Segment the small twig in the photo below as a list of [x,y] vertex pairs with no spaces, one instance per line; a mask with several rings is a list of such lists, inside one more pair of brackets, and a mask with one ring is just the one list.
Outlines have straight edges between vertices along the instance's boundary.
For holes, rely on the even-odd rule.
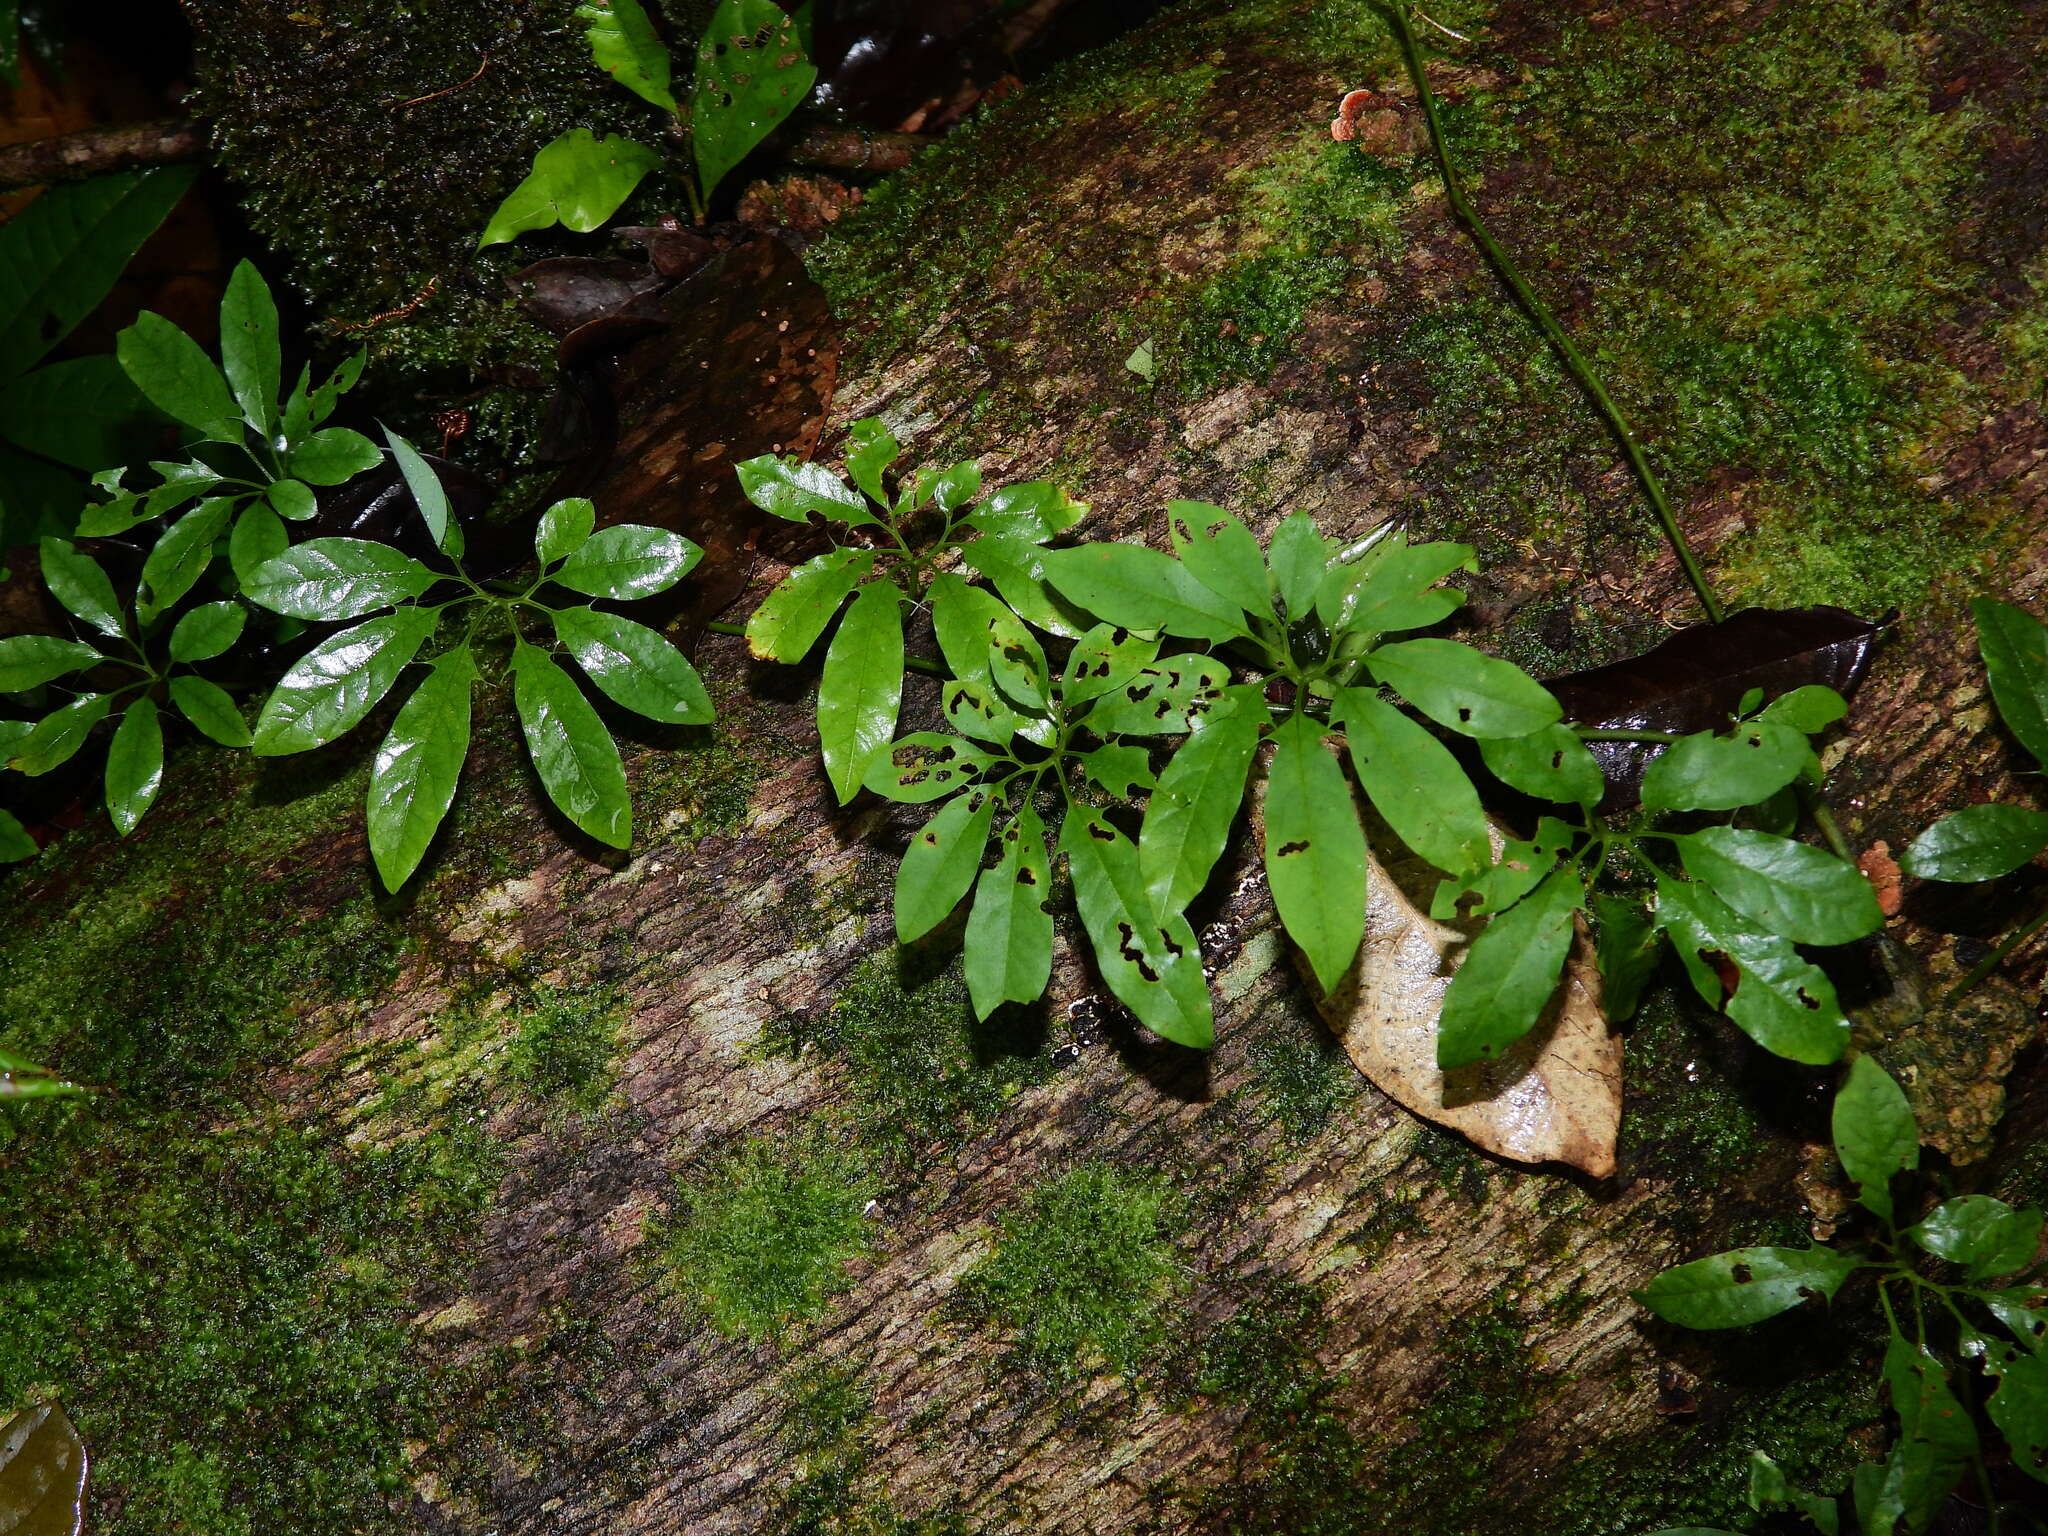
[[1382,0],[1380,7],[1393,28],[1421,106],[1448,202],[1496,271],[1559,354],[1568,371],[1590,397],[1611,430],[1649,500],[1667,540],[1709,620],[1718,624],[1725,616],[1679,526],[1662,485],[1607,389],[1547,306],[1537,296],[1467,200],[1449,150],[1416,36],[1406,13],[1407,0]]
[[1944,1005],[1952,1005],[1992,974],[2011,954],[2048,923],[2048,905],[2044,905],[2034,916],[2000,943],[1991,953],[1969,970],[1943,1000]]
[[433,92],[396,103],[389,110],[396,111],[442,97],[464,88],[483,76],[490,64],[490,58],[486,52],[476,71],[469,77],[457,83]]
[[200,157],[208,147],[203,126],[187,120],[159,120],[86,130],[0,148],[0,190],[73,181],[110,172],[140,169],[187,161]]
[[1416,16],[1436,30],[1456,40],[1469,44],[1472,40],[1467,36],[1460,33],[1437,21],[1417,6],[1414,10]]
[[331,320],[324,322],[326,329],[334,335],[370,329],[390,320],[408,317],[424,304],[436,290],[441,280],[438,275],[428,279],[419,291],[405,304],[362,321],[347,321]]

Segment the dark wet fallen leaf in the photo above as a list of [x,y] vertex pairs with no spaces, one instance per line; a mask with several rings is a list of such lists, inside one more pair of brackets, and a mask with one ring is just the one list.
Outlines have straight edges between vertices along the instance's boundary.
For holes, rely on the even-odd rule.
[[514,295],[533,318],[557,337],[566,336],[584,324],[625,307],[634,300],[665,287],[671,279],[645,261],[622,258],[568,257],[542,260],[519,271],[508,280]]
[[[1547,679],[1546,686],[1560,699],[1568,719],[1588,728],[1686,733],[1727,726],[1747,691],[1760,688],[1767,699],[1806,685],[1823,685],[1851,698],[1867,670],[1873,646],[1892,617],[1870,621],[1833,606],[1792,609],[1744,609],[1718,625],[1704,624],[1682,629],[1648,652],[1610,665]],[[1603,810],[1636,805],[1643,769],[1662,748],[1637,743],[1602,742],[1589,744],[1609,782]]]
[[648,260],[659,275],[668,279],[679,279],[688,275],[712,256],[717,248],[712,240],[673,221],[665,221],[659,225],[642,227],[615,227],[609,232],[614,236],[640,244],[646,252]]
[[83,1530],[88,1464],[87,1451],[61,1406],[48,1402],[22,1411],[0,1427],[0,1536],[76,1536]]
[[[298,538],[344,536],[390,543],[419,559],[434,559],[434,543],[395,464],[388,457],[379,466],[341,486],[317,491],[317,510],[297,531]],[[447,491],[451,514],[465,535],[465,565],[475,574],[489,578],[505,574],[530,556],[530,542],[524,530],[498,529],[484,520],[496,493],[490,482],[458,463],[430,453],[422,455]]]

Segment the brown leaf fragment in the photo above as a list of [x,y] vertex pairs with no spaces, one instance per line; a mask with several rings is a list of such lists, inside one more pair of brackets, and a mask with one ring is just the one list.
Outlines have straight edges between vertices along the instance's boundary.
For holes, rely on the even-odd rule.
[[72,1424],[58,1403],[42,1403],[19,1412],[0,1426],[0,1536],[78,1536],[83,1529],[88,1470],[88,1453]]
[[1871,884],[1881,912],[1887,918],[1895,916],[1900,909],[1902,897],[1902,872],[1886,841],[1881,840],[1874,843],[1860,855],[1857,862],[1860,871]]
[[[1606,1022],[1591,938],[1581,922],[1557,994],[1536,1027],[1497,1059],[1444,1073],[1436,1065],[1437,1028],[1445,990],[1485,919],[1441,923],[1427,916],[1431,892],[1441,875],[1406,851],[1374,817],[1368,816],[1367,927],[1359,959],[1333,994],[1318,999],[1319,1009],[1361,1073],[1412,1112],[1460,1133],[1484,1149],[1518,1162],[1562,1162],[1599,1179],[1613,1174],[1622,1095],[1621,1041]],[[1491,833],[1497,858],[1506,838],[1497,825]]]

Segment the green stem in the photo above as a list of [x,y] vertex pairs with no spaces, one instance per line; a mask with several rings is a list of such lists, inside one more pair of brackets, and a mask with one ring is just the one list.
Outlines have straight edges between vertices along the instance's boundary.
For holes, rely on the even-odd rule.
[[1466,199],[1445,138],[1436,103],[1428,85],[1421,50],[1405,10],[1406,0],[1381,5],[1393,28],[1424,113],[1431,144],[1450,205],[1507,286],[1559,354],[1569,372],[1590,397],[1611,430],[1649,500],[1665,536],[1710,622],[1720,623],[1725,615],[1679,526],[1662,485],[1605,386],[1545,304],[1536,295]]
[[1574,732],[1583,741],[1590,742],[1599,741],[1628,742],[1652,744],[1671,744],[1683,739],[1679,734],[1665,732],[1615,729],[1596,729],[1573,727]]
[[2021,945],[2048,924],[2048,905],[2044,905],[2023,925],[2011,934],[1962,978],[1943,1000],[1945,1005],[1952,1005],[1993,973]]
[[1830,806],[1826,802],[1817,786],[1802,781],[1799,785],[1799,794],[1805,811],[1819,829],[1832,851],[1845,862],[1856,866],[1858,860]]
[[[916,656],[905,656],[905,666],[942,680],[952,680],[952,674],[939,663]],[[709,632],[738,637],[744,637],[746,633],[744,626],[725,623],[711,622],[703,626]]]

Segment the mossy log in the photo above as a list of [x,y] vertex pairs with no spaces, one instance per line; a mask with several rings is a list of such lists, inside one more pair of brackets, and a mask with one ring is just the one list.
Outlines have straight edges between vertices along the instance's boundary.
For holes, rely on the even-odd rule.
[[[1242,851],[1202,929],[1219,996],[1219,1048],[1207,1057],[1147,1042],[1066,962],[1046,1009],[972,1025],[948,934],[901,954],[890,935],[890,875],[911,823],[885,808],[832,811],[809,723],[808,674],[749,664],[738,641],[709,637],[699,655],[722,706],[715,737],[629,756],[641,827],[630,860],[561,842],[500,731],[416,888],[375,898],[358,828],[362,747],[252,768],[190,753],[133,840],[76,832],[0,889],[0,1008],[10,1044],[118,1093],[0,1125],[14,1200],[0,1230],[0,1398],[59,1393],[97,1452],[102,1530],[673,1533],[1598,1531],[1739,1524],[1750,1447],[1830,1490],[1883,1439],[1867,1296],[1732,1337],[1688,1335],[1652,1322],[1628,1294],[1665,1265],[1739,1242],[1795,1241],[1840,1204],[1821,1140],[1829,1075],[1776,1063],[1667,989],[1629,1033],[1621,1172],[1600,1185],[1486,1159],[1359,1083],[1304,999]],[[809,257],[849,332],[829,432],[879,411],[927,462],[977,455],[991,481],[1050,473],[1092,504],[1094,537],[1158,538],[1168,496],[1226,503],[1263,529],[1294,508],[1349,536],[1388,520],[1477,543],[1485,563],[1463,630],[1539,671],[1614,659],[1693,619],[1689,596],[1598,423],[1444,213],[1395,54],[1370,5],[1191,2],[993,108],[890,180]],[[2029,791],[1989,714],[1962,600],[1982,589],[2040,606],[2048,504],[2040,54],[2048,16],[1986,0],[1939,8],[1433,6],[1470,43],[1435,75],[1487,218],[1607,372],[1671,478],[1684,522],[1732,600],[1902,609],[1830,763],[1850,839],[1898,847],[1945,808]],[[2048,1077],[2030,1052],[2037,952],[1963,1015],[1873,1002],[1863,1032],[1905,1054],[1970,1186],[2041,1197]],[[225,87],[239,55],[263,59],[287,8],[198,1],[230,164],[264,209],[326,193]],[[2026,878],[1965,909],[1915,896],[1891,931],[1906,968],[1952,974],[1955,947],[2009,920]],[[284,251],[310,267],[347,255],[354,178]],[[394,212],[386,266],[427,273],[454,256]],[[1384,93],[1374,133],[1332,143],[1334,104],[1357,86]],[[401,52],[410,22],[351,16],[350,58]],[[372,170],[395,209],[429,206],[440,168]],[[481,79],[476,121],[522,91]],[[475,153],[513,167],[531,145],[484,142]],[[480,26],[506,7],[446,4]],[[737,613],[781,574],[765,561]],[[1153,379],[1123,364],[1148,339]]]

